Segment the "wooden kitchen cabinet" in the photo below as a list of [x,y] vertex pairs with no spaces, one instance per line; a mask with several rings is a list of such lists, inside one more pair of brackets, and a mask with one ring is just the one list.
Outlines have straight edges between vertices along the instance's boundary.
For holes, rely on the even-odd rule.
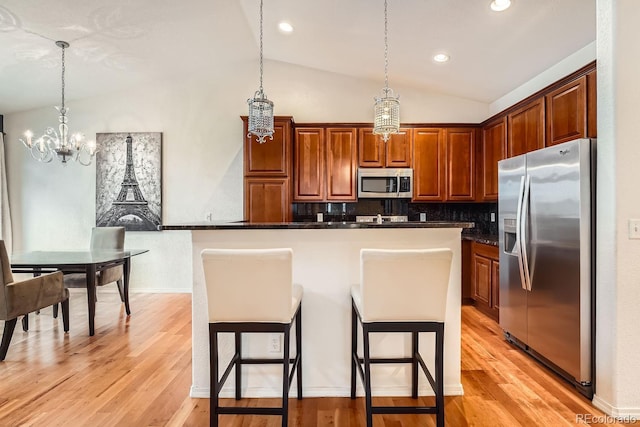
[[447,178],[446,187],[446,200],[455,201],[473,201],[475,198],[475,152],[476,128],[450,128],[445,130],[446,140],[446,153],[447,163],[446,174]]
[[597,74],[595,69],[587,74],[587,136],[590,138],[597,138]]
[[413,130],[413,140],[414,148],[413,152],[414,166],[414,189],[413,202],[426,201],[444,201],[446,197],[445,187],[446,183],[446,143],[444,129],[440,128],[417,128]]
[[497,246],[486,245],[474,242],[472,246],[472,296],[476,308],[491,317],[497,321],[499,317],[499,250]]
[[294,181],[295,185],[293,199],[296,201],[323,201],[325,197],[325,128],[296,128],[294,139]]
[[355,201],[357,198],[356,176],[357,170],[357,161],[356,128],[327,128],[326,134],[326,200],[331,201]]
[[507,121],[506,116],[505,116],[482,127],[482,138],[480,146],[480,156],[478,168],[479,192],[478,201],[497,201],[498,197],[498,161],[504,159],[506,155]]
[[551,146],[578,138],[583,138],[587,136],[587,76],[585,75],[568,83],[546,95],[546,146]]
[[532,101],[511,113],[507,117],[508,122],[507,153],[507,157],[513,157],[545,147],[545,120],[544,97],[541,97]]
[[289,184],[289,178],[252,178],[245,178],[245,212],[244,216],[246,221],[253,222],[286,222],[291,221],[291,212]]
[[412,166],[412,134],[411,129],[401,128],[399,133],[391,135],[389,140],[385,143],[379,135],[375,135],[372,128],[362,128],[358,130],[358,163],[359,167],[394,167],[403,168]]
[[357,167],[357,152],[356,139],[357,133],[355,128],[327,128],[317,127],[309,128],[301,127],[295,129],[294,140],[294,201],[355,201],[357,197],[356,177]]
[[267,138],[266,142],[262,144],[257,143],[255,136],[247,137],[248,125],[247,116],[242,116],[244,144],[244,220],[251,222],[284,222],[291,221],[291,194],[289,182],[292,171],[291,163],[292,143],[292,131],[293,119],[289,116],[275,116],[274,121],[274,129],[273,140]]
[[475,148],[476,132],[475,128],[414,128],[413,137],[414,190],[413,201],[472,201],[475,197]]
[[249,137],[247,135],[248,128],[247,123],[247,117],[243,115],[244,155],[244,176],[266,176],[289,177],[291,168],[291,141],[292,117],[278,117],[274,119],[274,129],[273,140],[266,138],[266,142],[262,144],[257,143],[255,136]]

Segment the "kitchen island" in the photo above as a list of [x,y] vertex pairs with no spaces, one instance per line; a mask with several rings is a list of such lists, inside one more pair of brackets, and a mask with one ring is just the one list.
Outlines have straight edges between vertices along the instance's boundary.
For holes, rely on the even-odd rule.
[[[302,338],[303,395],[308,397],[331,396],[348,396],[350,388],[350,287],[359,281],[359,252],[361,248],[451,248],[453,257],[447,304],[445,331],[445,395],[459,395],[463,392],[460,377],[460,332],[461,230],[473,227],[473,223],[464,222],[368,223],[336,222],[330,223],[303,222],[299,223],[233,223],[217,224],[207,223],[163,226],[162,230],[190,230],[192,238],[193,275],[192,316],[193,352],[191,397],[209,397],[208,321],[205,284],[200,254],[204,248],[265,248],[288,247],[293,249],[293,280],[304,287]],[[373,395],[410,395],[410,365],[376,365],[372,370]],[[276,397],[280,395],[281,368],[277,366],[258,365],[247,367],[249,374],[243,377],[243,395],[247,397]],[[380,334],[372,338],[372,353],[377,356],[409,354],[411,336],[399,334]],[[244,354],[253,357],[273,357],[268,336],[256,334],[243,341]],[[433,362],[433,338],[425,334],[420,343],[421,352],[429,367]],[[221,364],[228,360],[233,352],[233,336],[222,336],[221,349]],[[419,394],[433,394],[421,375]],[[221,391],[224,397],[233,397],[233,381]],[[358,381],[358,394],[363,394]]]

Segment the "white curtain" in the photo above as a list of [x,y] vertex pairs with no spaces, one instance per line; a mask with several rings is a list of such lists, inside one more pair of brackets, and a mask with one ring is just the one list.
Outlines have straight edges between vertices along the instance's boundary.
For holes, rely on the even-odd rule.
[[4,240],[7,251],[10,255],[12,252],[12,229],[9,202],[7,180],[5,156],[4,139],[2,132],[0,132],[0,239]]

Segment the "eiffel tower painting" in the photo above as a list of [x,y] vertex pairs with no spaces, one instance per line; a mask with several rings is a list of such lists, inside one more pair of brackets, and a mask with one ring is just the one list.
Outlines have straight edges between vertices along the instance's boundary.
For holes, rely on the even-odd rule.
[[96,140],[98,150],[96,156],[96,226],[124,226],[127,231],[156,231],[161,222],[161,133],[98,133]]

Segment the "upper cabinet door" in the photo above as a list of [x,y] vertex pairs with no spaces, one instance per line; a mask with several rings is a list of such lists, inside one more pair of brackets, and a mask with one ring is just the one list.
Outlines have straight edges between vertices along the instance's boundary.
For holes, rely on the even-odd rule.
[[445,201],[445,189],[446,159],[444,131],[442,128],[417,128],[413,130],[413,149],[414,179],[414,188],[413,201]]
[[372,128],[360,128],[358,134],[358,163],[359,167],[384,167],[385,157],[385,148],[384,141],[377,135],[373,134]]
[[242,117],[243,121],[243,130],[245,147],[244,152],[244,176],[262,176],[287,177],[289,174],[291,150],[291,118],[278,119],[274,120],[274,129],[273,140],[266,138],[266,142],[262,144],[257,143],[255,136],[249,137],[247,135],[248,130],[246,117]]
[[446,188],[447,200],[464,201],[473,201],[475,198],[475,148],[476,132],[475,128],[452,128],[446,130],[447,170],[447,183]]
[[330,201],[355,201],[357,197],[356,181],[357,163],[356,128],[328,128],[326,131],[326,174],[327,188],[326,199]]
[[320,201],[324,200],[325,190],[324,184],[325,180],[325,151],[324,128],[296,128],[294,140],[294,195],[293,197],[295,201]]
[[401,128],[399,133],[391,135],[389,140],[385,144],[380,135],[375,135],[372,128],[361,128],[358,132],[358,163],[359,167],[412,167],[412,134],[411,129],[407,129]]
[[498,198],[498,169],[497,165],[498,161],[505,158],[507,120],[505,116],[497,120],[484,126],[482,130],[482,140],[480,153],[479,172],[479,200],[486,201],[496,201]]
[[390,167],[407,168],[412,166],[412,133],[410,129],[405,129],[401,128],[399,133],[391,135],[389,140],[385,145],[385,166]]
[[569,83],[546,95],[546,146],[550,146],[578,138],[584,138],[587,134],[587,75],[580,78]]
[[508,128],[507,151],[507,157],[512,157],[536,150],[544,147],[545,140],[544,135],[545,123],[544,98],[540,98],[531,102],[512,113],[508,114]]

